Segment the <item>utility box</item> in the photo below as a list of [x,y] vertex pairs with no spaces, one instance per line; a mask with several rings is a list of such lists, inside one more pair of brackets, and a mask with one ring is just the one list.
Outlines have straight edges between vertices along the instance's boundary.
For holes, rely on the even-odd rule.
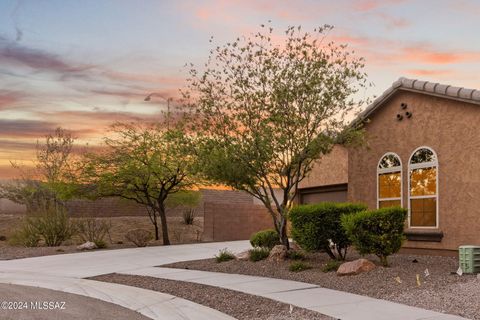
[[480,246],[467,245],[459,247],[459,261],[461,269],[465,273],[480,273]]

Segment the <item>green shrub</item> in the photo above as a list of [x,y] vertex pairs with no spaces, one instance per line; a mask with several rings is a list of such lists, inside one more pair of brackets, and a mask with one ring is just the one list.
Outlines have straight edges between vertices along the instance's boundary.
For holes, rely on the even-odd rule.
[[229,249],[225,248],[220,250],[218,255],[215,256],[216,262],[219,263],[232,260],[235,259],[235,255],[229,251],[227,250]]
[[76,231],[74,224],[70,222],[68,214],[63,208],[51,208],[39,213],[37,213],[27,218],[27,223],[30,224],[37,229],[38,233],[44,241],[46,246],[52,246],[50,247],[60,246],[65,241],[71,238]]
[[254,248],[249,250],[249,255],[250,253],[249,259],[254,262],[255,262],[266,259],[269,255],[270,251],[268,248],[262,247],[256,247]]
[[37,229],[29,223],[24,220],[24,221],[19,229],[17,229],[9,239],[9,244],[15,246],[33,247],[37,247],[41,239],[40,235],[38,233]]
[[146,247],[148,244],[153,238],[152,234],[148,230],[142,229],[135,229],[131,230],[125,234],[125,239],[133,243],[138,247]]
[[[362,204],[338,203],[331,203],[325,202],[320,204],[302,205],[293,207],[289,213],[289,218],[291,222],[291,233],[292,237],[304,250],[311,251],[318,251],[323,250],[333,259],[345,259],[348,247],[351,243],[344,231],[341,225],[341,216],[359,212],[364,210],[368,207]],[[330,246],[333,242],[333,248]]]
[[265,248],[272,249],[275,245],[279,245],[280,243],[279,235],[278,234],[275,230],[271,229],[267,229],[267,230],[260,231],[256,233],[251,236],[250,241],[251,245],[255,248]]
[[322,266],[321,270],[325,273],[335,271],[337,271],[339,267],[339,266],[343,263],[337,260],[331,260],[326,263],[326,264]]
[[297,261],[296,262],[292,262],[289,266],[289,271],[294,272],[300,272],[306,270],[311,269],[311,266],[303,262]]
[[361,254],[374,254],[380,258],[382,265],[388,266],[387,256],[398,252],[401,247],[404,240],[404,226],[407,210],[399,207],[390,207],[377,210],[369,211],[364,211],[355,215],[346,216],[342,217],[342,225],[357,251]]
[[99,244],[104,244],[104,247],[106,247],[105,236],[110,233],[111,226],[111,222],[104,219],[88,218],[78,220],[77,224],[77,228],[78,234],[80,238],[83,242],[94,242],[100,248]]
[[287,254],[287,258],[293,260],[304,260],[306,258],[304,253],[300,252],[301,251],[292,250],[288,250]]
[[103,249],[108,247],[108,245],[106,241],[102,240],[98,240],[94,241],[94,242],[98,249]]

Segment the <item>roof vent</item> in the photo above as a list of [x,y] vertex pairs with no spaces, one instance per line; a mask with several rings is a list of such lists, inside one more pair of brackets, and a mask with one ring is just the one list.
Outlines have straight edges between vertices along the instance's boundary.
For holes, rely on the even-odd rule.
[[460,266],[464,274],[465,273],[480,273],[480,246],[466,245],[459,247],[459,260]]

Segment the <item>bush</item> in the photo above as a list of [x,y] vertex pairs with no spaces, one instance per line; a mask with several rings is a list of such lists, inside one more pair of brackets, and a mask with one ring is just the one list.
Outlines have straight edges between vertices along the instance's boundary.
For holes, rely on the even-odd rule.
[[195,219],[196,213],[195,209],[191,208],[190,208],[183,210],[183,223],[186,225],[193,225]]
[[146,247],[148,244],[153,238],[152,233],[144,229],[133,229],[126,233],[125,238],[128,241],[133,243],[138,247]]
[[341,262],[337,260],[331,260],[326,263],[326,264],[322,266],[321,270],[325,273],[334,271],[336,272],[342,263],[343,262]]
[[305,255],[302,252],[293,250],[288,250],[287,254],[287,258],[293,260],[303,260],[305,259]]
[[388,267],[388,262],[387,257],[392,254],[398,252],[401,247],[404,240],[404,225],[407,213],[407,210],[399,207],[392,207],[369,211],[364,211],[355,215],[346,216],[342,217],[342,225],[357,251],[361,254],[374,254],[380,258],[381,264]]
[[103,247],[106,247],[105,237],[110,231],[111,227],[111,223],[103,219],[89,218],[78,221],[77,226],[78,235],[83,242],[93,242],[100,248],[103,243]]
[[15,246],[33,247],[37,247],[41,239],[40,235],[38,233],[37,229],[29,223],[27,223],[24,220],[21,227],[15,231],[9,240],[9,244]]
[[94,242],[98,249],[103,249],[108,247],[108,245],[106,241],[102,240],[96,240],[98,241],[94,241]]
[[251,245],[255,248],[266,248],[271,249],[276,245],[282,244],[280,242],[280,241],[278,233],[274,230],[272,229],[268,229],[266,230],[260,231],[256,233],[251,236],[250,241]]
[[300,272],[306,270],[311,269],[311,266],[303,262],[297,261],[296,262],[292,262],[289,266],[289,271],[294,272]]
[[0,235],[0,241],[6,241],[7,239],[7,237],[3,235]]
[[229,249],[225,248],[220,250],[218,255],[215,256],[216,262],[219,263],[232,260],[235,259],[235,255],[229,251],[227,250]]
[[345,259],[348,247],[351,243],[344,231],[341,225],[341,216],[359,212],[364,210],[368,207],[362,204],[338,203],[325,203],[295,206],[289,213],[289,218],[291,222],[291,234],[293,238],[304,250],[311,251],[318,251],[323,250],[333,259]]
[[51,247],[60,246],[65,241],[71,238],[76,231],[74,225],[70,221],[68,214],[63,208],[50,208],[39,214],[35,214],[27,218],[27,222],[37,229],[38,233],[44,241],[46,246],[53,246]]
[[269,255],[270,251],[270,249],[263,247],[256,247],[254,248],[249,250],[250,255],[249,256],[250,261],[256,262],[262,260],[266,259]]

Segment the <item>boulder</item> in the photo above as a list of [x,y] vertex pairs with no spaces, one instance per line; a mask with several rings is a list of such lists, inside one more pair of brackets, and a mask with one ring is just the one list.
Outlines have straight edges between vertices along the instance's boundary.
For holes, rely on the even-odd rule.
[[97,245],[93,242],[88,241],[83,244],[78,246],[77,245],[77,250],[89,250],[96,249],[97,247]]
[[249,260],[250,256],[250,253],[248,249],[247,251],[245,251],[235,254],[235,258],[238,260]]
[[277,245],[273,247],[267,259],[269,261],[278,262],[286,260],[288,251],[286,246],[284,245]]
[[337,276],[355,275],[373,270],[376,266],[373,262],[370,261],[362,258],[363,259],[358,259],[350,262],[346,262],[340,265],[340,266],[337,271]]

